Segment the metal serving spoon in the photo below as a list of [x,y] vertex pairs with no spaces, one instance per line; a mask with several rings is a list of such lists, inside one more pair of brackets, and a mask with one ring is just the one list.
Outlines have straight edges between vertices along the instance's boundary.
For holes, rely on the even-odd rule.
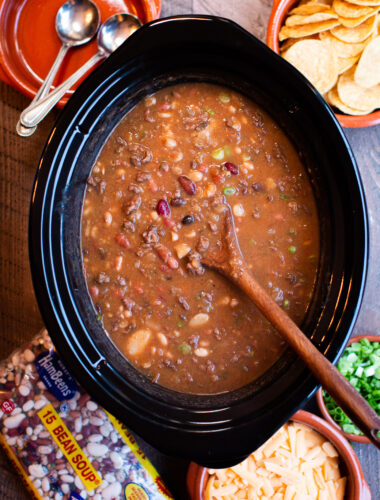
[[[96,5],[90,0],[69,0],[58,9],[56,20],[56,31],[62,43],[60,50],[47,76],[30,104],[24,111],[28,110],[37,102],[41,100],[48,94],[57,72],[67,52],[70,48],[84,44],[90,41],[95,35],[98,30],[100,22],[100,14]],[[34,133],[37,127],[24,127],[19,119],[16,128],[17,133],[22,136],[29,136]]]
[[133,33],[141,26],[140,20],[131,14],[124,13],[117,14],[109,18],[101,27],[97,35],[98,52],[64,82],[42,100],[30,107],[21,114],[21,123],[26,127],[33,127],[37,125],[58,102],[71,87],[78,80],[94,65],[98,62],[107,57],[114,51]]
[[253,302],[278,331],[291,347],[305,363],[314,376],[361,431],[380,449],[380,418],[367,402],[348,381],[312,343],[283,310],[258,283],[251,274],[239,247],[235,230],[233,217],[230,207],[226,204],[224,214],[224,225],[220,239],[222,243],[221,247],[209,249],[203,256],[201,263],[217,271],[226,277],[247,294]]

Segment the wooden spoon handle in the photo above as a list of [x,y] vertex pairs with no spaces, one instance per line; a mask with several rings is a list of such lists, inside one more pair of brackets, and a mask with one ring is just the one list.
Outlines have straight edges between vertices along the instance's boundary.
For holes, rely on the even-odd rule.
[[245,263],[240,261],[239,272],[225,274],[237,284],[251,299],[268,320],[272,323],[291,347],[307,365],[315,377],[360,430],[380,449],[380,439],[378,435],[380,428],[380,418],[368,403],[340,372],[325,357],[312,343],[289,317],[257,282],[253,277]]

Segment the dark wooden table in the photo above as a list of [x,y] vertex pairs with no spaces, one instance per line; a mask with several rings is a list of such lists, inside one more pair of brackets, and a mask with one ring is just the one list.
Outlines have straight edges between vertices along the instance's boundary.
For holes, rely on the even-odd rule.
[[[7,85],[0,83],[0,241],[0,359],[4,358],[14,349],[32,337],[43,326],[32,287],[28,259],[27,234],[29,204],[33,179],[40,154],[49,131],[57,115],[57,110],[48,116],[31,138],[19,138],[14,129],[21,110],[26,107],[29,100]],[[345,131],[356,157],[364,185],[368,205],[370,224],[370,255],[369,270],[364,299],[354,333],[380,333],[380,309],[379,305],[380,269],[378,262],[380,249],[380,126],[364,129],[349,129]],[[164,0],[162,16],[194,12],[220,15],[234,19],[261,39],[265,38],[265,29],[271,6],[271,0]],[[188,462],[164,456],[145,443],[140,443],[162,475],[177,500],[186,499],[185,476]],[[366,478],[371,488],[374,500],[380,500],[380,453],[372,446],[355,444],[354,448],[358,455]],[[28,497],[21,482],[2,451],[0,457],[0,500],[22,500]],[[318,412],[314,402],[310,402],[307,409]]]

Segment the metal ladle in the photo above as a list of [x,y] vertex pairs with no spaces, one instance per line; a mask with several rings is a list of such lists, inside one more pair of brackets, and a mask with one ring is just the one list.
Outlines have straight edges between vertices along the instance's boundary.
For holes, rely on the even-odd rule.
[[[69,0],[61,6],[57,13],[56,20],[56,31],[62,43],[62,45],[54,62],[47,76],[30,104],[24,111],[28,110],[47,95],[51,87],[58,70],[67,52],[71,48],[87,43],[94,37],[98,30],[100,22],[100,14],[96,5],[90,0]],[[24,127],[20,119],[16,126],[17,133],[21,136],[29,136],[34,133],[37,127]]]
[[140,20],[136,17],[130,14],[123,13],[117,14],[109,18],[101,27],[98,33],[97,41],[98,45],[98,52],[64,82],[42,100],[26,109],[21,115],[21,123],[26,127],[35,127],[59,101],[70,88],[93,66],[101,60],[107,57],[114,51],[134,32],[141,26]]

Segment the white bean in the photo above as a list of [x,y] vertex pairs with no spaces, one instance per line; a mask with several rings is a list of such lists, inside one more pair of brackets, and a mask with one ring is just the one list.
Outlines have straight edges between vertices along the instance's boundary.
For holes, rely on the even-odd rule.
[[65,474],[65,475],[60,476],[62,481],[64,481],[66,483],[74,483],[74,478],[73,476],[69,474]]
[[195,351],[194,352],[196,356],[201,357],[206,357],[209,353],[208,349],[202,347],[195,349]]
[[25,417],[26,416],[22,413],[18,413],[18,414],[7,417],[4,421],[4,426],[8,429],[12,429],[17,428]]
[[25,413],[32,409],[34,406],[34,402],[33,400],[29,400],[23,405],[22,409]]
[[19,390],[20,395],[21,395],[25,397],[29,395],[30,393],[30,388],[28,386],[24,385],[20,385],[18,390]]
[[209,320],[209,315],[205,313],[199,313],[194,316],[191,319],[189,323],[189,326],[193,328],[197,327],[202,326],[208,322]]
[[87,446],[87,451],[88,449],[89,454],[95,457],[101,457],[107,454],[108,450],[107,446],[103,444],[95,443],[90,442]]
[[48,479],[49,478],[44,477],[42,480],[42,485],[41,483],[42,489],[44,492],[48,492],[50,489],[50,483]]
[[94,435],[90,435],[88,439],[90,443],[91,442],[94,443],[98,443],[102,441],[103,439],[103,435],[101,434],[92,434]]
[[168,345],[168,341],[166,336],[162,333],[161,332],[157,334],[158,339],[163,346],[167,346]]
[[87,409],[92,412],[97,410],[98,409],[98,405],[93,401],[89,400],[86,404]]
[[40,464],[33,464],[28,467],[28,469],[29,475],[34,477],[37,478],[42,478],[46,476],[48,472],[48,469]]
[[121,484],[118,482],[114,482],[110,484],[107,487],[102,490],[102,496],[103,500],[110,500],[113,498],[117,498],[120,496],[122,488]]
[[244,215],[245,213],[245,211],[243,205],[239,203],[240,204],[235,204],[233,207],[233,212],[235,216],[240,217]]
[[123,461],[119,454],[116,452],[114,451],[110,453],[110,458],[112,461],[116,469],[120,469],[122,467],[123,463]]
[[147,329],[139,329],[132,333],[128,338],[126,344],[126,348],[129,355],[134,356],[141,354],[144,350],[148,343],[151,337],[151,330]]

